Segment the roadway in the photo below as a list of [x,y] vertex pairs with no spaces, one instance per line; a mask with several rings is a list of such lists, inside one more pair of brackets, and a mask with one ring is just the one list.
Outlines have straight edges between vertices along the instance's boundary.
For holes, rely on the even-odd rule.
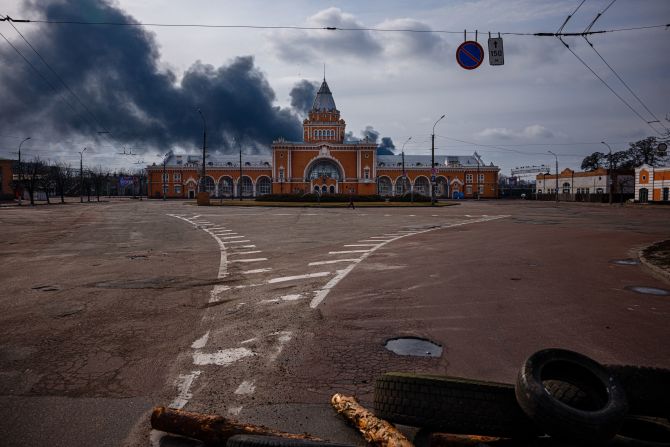
[[[1,210],[0,220],[7,238],[0,246],[4,261],[1,359],[0,426],[10,445],[32,444],[169,445],[173,440],[149,429],[147,415],[152,405],[167,405],[188,410],[219,413],[289,431],[308,432],[334,440],[360,442],[327,405],[332,392],[353,393],[369,406],[375,375],[390,370],[435,372],[511,382],[521,361],[534,350],[550,346],[568,347],[610,363],[635,363],[670,367],[667,351],[659,341],[669,337],[670,297],[641,295],[624,288],[632,285],[670,288],[638,265],[616,265],[611,260],[634,257],[639,247],[667,236],[668,210],[525,202],[466,202],[459,206],[434,208],[367,208],[349,209],[196,207],[180,202],[136,201]],[[401,357],[384,350],[385,340],[399,336],[423,336],[444,346],[441,359]]]

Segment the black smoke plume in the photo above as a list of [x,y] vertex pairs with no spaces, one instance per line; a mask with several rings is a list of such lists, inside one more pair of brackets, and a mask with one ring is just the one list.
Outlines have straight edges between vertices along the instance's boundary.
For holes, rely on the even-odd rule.
[[[380,132],[376,131],[372,126],[366,126],[364,130],[361,131],[362,138],[358,138],[354,136],[353,132],[347,132],[344,140],[352,142],[366,140],[373,143],[378,143]],[[394,153],[395,145],[390,137],[382,137],[381,142],[377,147],[377,155],[393,155]]]
[[[168,149],[176,146],[197,147],[202,144],[203,123],[197,109],[201,109],[206,119],[209,149],[224,152],[234,139],[248,147],[263,150],[275,139],[281,137],[292,140],[301,139],[301,122],[291,109],[275,106],[276,95],[250,56],[238,57],[224,65],[217,67],[197,61],[184,74],[180,81],[172,71],[160,68],[160,55],[154,35],[143,28],[134,26],[28,25],[17,23],[17,27],[87,107],[87,112],[9,26],[3,26],[3,32],[40,71],[50,80],[56,91],[37,75],[4,40],[0,41],[0,59],[2,63],[0,74],[0,133],[25,133],[29,135],[65,139],[75,136],[100,138],[100,132],[109,131],[112,141],[137,147]],[[86,0],[63,0],[55,2],[28,2],[25,9],[30,16],[40,15],[47,19],[64,19],[87,21],[132,22],[136,20],[114,5],[104,1]],[[293,91],[304,92],[304,82],[297,85]]]
[[294,86],[290,93],[291,101],[291,105],[295,111],[299,113],[303,117],[307,115],[312,106],[319,85],[310,81],[303,79]]

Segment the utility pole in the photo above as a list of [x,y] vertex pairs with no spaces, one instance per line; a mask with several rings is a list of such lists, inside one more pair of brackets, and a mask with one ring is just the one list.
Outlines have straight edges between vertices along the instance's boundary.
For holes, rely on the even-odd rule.
[[22,170],[23,172],[21,161],[21,147],[24,142],[31,139],[31,137],[27,137],[22,141],[20,143],[18,149],[18,167],[19,173],[18,171],[20,192],[18,203],[19,207],[20,206],[22,202],[23,191],[22,176]]
[[242,148],[240,143],[239,146],[239,179],[238,183],[239,187],[239,200],[242,201]]
[[435,180],[434,182],[436,172],[435,167],[434,154],[435,146],[434,141],[435,143],[435,127],[439,121],[445,118],[446,114],[444,114],[434,123],[432,132],[431,136],[432,138],[431,157],[431,206],[435,206]]
[[199,107],[197,110],[200,115],[202,119],[204,128],[203,131],[202,164],[201,173],[201,180],[199,186],[199,192],[204,192],[204,186],[206,171],[205,173],[206,153],[206,121],[202,112]]
[[80,203],[83,203],[83,154],[86,150],[88,148],[83,148],[83,150],[79,151],[80,157]]
[[402,174],[401,178],[402,188],[402,196],[404,196],[405,192],[405,188],[404,190],[406,178],[405,163],[404,148],[407,143],[412,139],[412,135],[403,143],[401,155],[402,155]]
[[476,152],[475,153],[475,157],[477,164],[477,180],[476,184],[477,190],[477,200],[480,200],[480,194],[479,189],[480,184],[479,183],[479,179],[480,165],[478,156]]
[[[169,152],[164,155],[163,161],[162,184],[163,201],[167,200],[166,199],[166,166],[168,158],[170,154],[170,152]],[[141,183],[140,185],[140,197],[141,195]],[[159,157],[162,154],[158,154]]]
[[555,200],[558,204],[559,199],[558,192],[558,187],[559,183],[558,176],[558,159],[557,154],[551,151],[549,151],[547,152],[553,155],[554,155],[556,162],[556,183],[555,181],[556,189],[556,195]]
[[608,157],[609,161],[609,165],[607,181],[610,183],[609,188],[609,204],[612,205],[613,201],[613,194],[614,178],[612,170],[612,150],[610,146],[606,142],[602,141],[601,143],[607,146],[609,150],[609,155]]

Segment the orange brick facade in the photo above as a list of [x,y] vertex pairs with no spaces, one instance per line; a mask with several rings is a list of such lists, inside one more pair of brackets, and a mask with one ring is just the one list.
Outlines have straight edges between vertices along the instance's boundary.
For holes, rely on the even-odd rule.
[[[378,155],[376,143],[368,141],[345,141],[346,124],[336,107],[325,79],[315,97],[312,108],[303,123],[303,142],[292,142],[281,139],[273,141],[270,155],[242,156],[241,164],[238,155],[208,155],[206,162],[206,176],[202,187],[214,197],[254,197],[266,194],[303,194],[309,192],[323,194],[390,195],[418,194],[430,196],[432,188],[430,174],[434,174],[436,196],[442,198],[496,198],[498,194],[498,167],[491,165],[486,166],[476,153],[472,156],[436,156],[432,173],[430,155],[406,155]],[[152,165],[147,168],[149,183],[148,193],[150,197],[163,197],[163,187],[167,198],[193,198],[197,194],[201,170],[201,156],[170,155],[163,165]]]

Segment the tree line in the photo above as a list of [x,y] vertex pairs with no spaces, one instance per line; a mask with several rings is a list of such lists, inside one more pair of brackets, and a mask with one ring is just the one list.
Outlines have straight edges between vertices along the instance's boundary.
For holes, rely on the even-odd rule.
[[126,189],[123,185],[122,179],[132,178],[136,183],[129,187],[133,196],[146,194],[146,172],[143,168],[133,172],[122,171],[111,171],[100,166],[94,168],[81,170],[63,162],[49,162],[36,157],[29,161],[15,162],[13,169],[14,176],[13,187],[20,197],[26,192],[31,205],[34,205],[36,193],[42,192],[48,204],[52,203],[52,199],[59,199],[60,203],[65,203],[65,197],[85,196],[90,203],[92,195],[100,201],[100,196],[125,195]]
[[611,153],[611,162],[609,153],[595,152],[585,157],[582,162],[581,169],[587,171],[592,171],[602,167],[614,170],[629,171],[644,164],[652,166],[662,166],[667,160],[668,155],[667,148],[667,144],[670,139],[670,135],[662,138],[653,137],[648,137],[633,143],[629,143],[629,148]]

